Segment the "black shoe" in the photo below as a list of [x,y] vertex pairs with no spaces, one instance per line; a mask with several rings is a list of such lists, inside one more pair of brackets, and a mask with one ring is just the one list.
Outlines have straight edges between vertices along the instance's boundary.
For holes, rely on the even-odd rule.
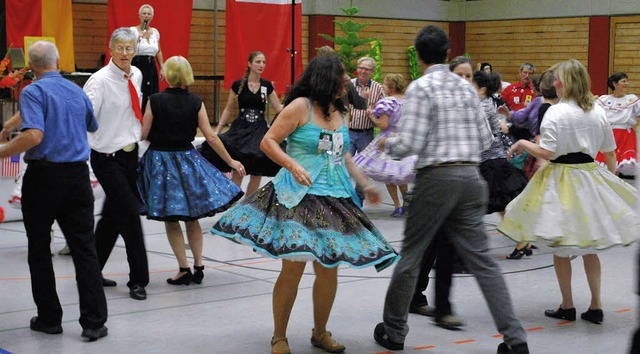
[[457,317],[453,315],[446,315],[439,318],[436,318],[434,321],[436,325],[442,328],[450,330],[460,330],[461,328],[467,324],[464,321]]
[[420,306],[410,306],[409,312],[412,313],[422,315],[422,316],[435,317],[435,308],[432,307],[427,305],[424,305]]
[[117,282],[113,280],[109,279],[103,277],[102,279],[102,283],[103,287],[113,287],[117,286]]
[[390,350],[404,350],[404,343],[395,342],[389,339],[384,326],[384,323],[380,322],[382,323],[378,323],[374,330],[374,338],[377,343],[382,346]]
[[560,305],[557,309],[553,309],[545,310],[545,316],[554,318],[567,320],[571,321],[575,321],[576,317],[576,312],[575,308],[565,309],[563,309]]
[[194,264],[194,271],[192,279],[192,281],[200,285],[204,277],[204,273],[203,273],[205,266],[195,266]]
[[510,259],[517,260],[521,259],[524,256],[531,256],[532,254],[532,250],[529,245],[530,244],[526,244],[523,248],[519,249],[516,247],[511,254],[506,257],[506,259]]
[[168,284],[175,285],[189,285],[191,282],[193,276],[189,267],[185,268],[180,267],[179,270],[180,273],[186,273],[176,279],[169,278],[166,280]]
[[498,346],[497,351],[498,354],[529,354],[529,351],[527,343],[521,343],[510,347],[505,343],[503,342]]
[[600,324],[603,320],[603,311],[600,309],[595,310],[589,309],[587,311],[581,314],[581,318],[584,320],[591,322],[595,324]]
[[81,336],[86,338],[90,341],[94,341],[100,338],[104,337],[108,335],[108,329],[105,325],[100,328],[96,329],[88,329],[90,328],[83,329]]
[[144,287],[139,285],[133,285],[130,289],[130,296],[132,299],[141,300],[146,300],[147,296],[146,292]]
[[42,332],[48,334],[59,334],[63,332],[62,326],[61,325],[57,325],[49,326],[51,325],[46,325],[38,321],[38,317],[36,316],[31,318],[30,323],[30,329],[34,331]]

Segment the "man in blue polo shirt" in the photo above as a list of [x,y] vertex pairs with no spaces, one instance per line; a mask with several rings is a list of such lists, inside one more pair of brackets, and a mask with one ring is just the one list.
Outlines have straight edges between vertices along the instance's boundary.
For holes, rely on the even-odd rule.
[[49,334],[62,334],[62,308],[56,292],[55,278],[50,249],[50,232],[53,221],[57,220],[69,246],[74,263],[79,294],[81,335],[91,341],[106,336],[109,330],[104,325],[107,319],[107,306],[96,251],[93,210],[94,202],[87,162],[90,152],[86,133],[97,130],[98,124],[90,101],[79,86],[63,78],[58,71],[60,57],[56,47],[52,42],[38,41],[28,49],[30,67],[37,81],[24,89],[20,97],[20,108],[22,119],[21,134],[0,148],[0,159],[26,151],[24,158],[28,165],[23,181],[22,210],[28,242],[28,260],[31,276],[32,294],[38,310],[37,316],[31,319],[30,326],[32,330]]

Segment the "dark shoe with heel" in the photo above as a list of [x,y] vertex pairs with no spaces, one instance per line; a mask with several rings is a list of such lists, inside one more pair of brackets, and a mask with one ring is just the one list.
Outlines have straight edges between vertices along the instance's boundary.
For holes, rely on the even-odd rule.
[[601,324],[603,320],[603,312],[601,309],[591,310],[593,309],[588,309],[587,311],[581,314],[581,318],[584,320],[591,322],[595,324]]
[[168,284],[175,285],[188,285],[190,284],[193,277],[193,275],[190,268],[184,268],[180,267],[179,269],[179,273],[186,273],[176,279],[170,278],[166,280]]
[[545,310],[545,316],[554,318],[567,320],[570,321],[575,321],[576,317],[576,312],[575,308],[564,309],[560,305],[557,309],[553,309]]
[[117,286],[117,282],[113,280],[109,279],[103,277],[102,279],[102,283],[103,287],[113,287]]
[[511,254],[506,257],[506,259],[518,260],[525,256],[531,256],[533,252],[532,253],[533,246],[526,244],[523,248],[519,249],[516,247]]
[[30,329],[34,331],[42,332],[48,334],[59,334],[63,332],[62,326],[60,325],[47,325],[39,321],[37,315],[36,317],[32,317],[30,321]]
[[194,271],[192,279],[193,282],[197,284],[201,284],[204,277],[204,273],[203,273],[205,266],[194,266]]
[[404,343],[395,342],[390,339],[389,338],[385,328],[384,323],[380,322],[382,323],[378,323],[374,330],[374,338],[377,343],[387,349],[392,350],[404,350]]

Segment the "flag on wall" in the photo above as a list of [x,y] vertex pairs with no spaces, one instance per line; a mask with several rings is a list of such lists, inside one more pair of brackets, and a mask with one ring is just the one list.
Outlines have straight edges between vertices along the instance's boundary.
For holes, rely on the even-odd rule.
[[49,36],[54,37],[60,54],[60,67],[62,71],[75,72],[75,66],[72,9],[72,0],[5,0],[6,12],[6,21],[7,43],[16,48],[23,48],[26,54],[28,48],[24,48],[24,36]]
[[[292,36],[292,0],[226,0],[226,37],[224,87],[229,90],[233,82],[241,78],[244,74],[247,67],[247,59],[252,51],[262,51],[265,55],[267,63],[262,78],[273,82],[277,93],[283,93],[291,82],[291,53],[287,50],[291,48]],[[302,7],[301,0],[295,0],[295,28],[293,32],[295,40],[295,70],[294,81],[302,72],[302,57],[301,53],[302,43],[301,29],[302,15]]]
[[[141,5],[148,4],[154,8],[154,16],[150,26],[156,28],[160,34],[160,45],[164,61],[172,56],[178,55],[188,58],[191,28],[193,0],[108,0],[108,27],[107,38],[105,43],[106,51],[106,64],[110,59],[108,47],[110,37],[112,32],[119,27],[130,27],[138,25],[140,21],[138,13]],[[166,87],[166,83],[163,79],[161,83],[161,90]],[[197,67],[192,69],[196,71]]]
[[20,153],[12,156],[8,157],[2,159],[1,174],[1,178],[14,178],[19,175],[20,169]]

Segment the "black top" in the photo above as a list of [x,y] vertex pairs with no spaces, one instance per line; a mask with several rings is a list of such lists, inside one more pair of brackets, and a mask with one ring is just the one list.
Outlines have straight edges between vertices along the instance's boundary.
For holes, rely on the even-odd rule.
[[538,115],[537,128],[538,134],[540,134],[540,129],[541,125],[544,115],[548,109],[549,107],[550,109],[551,105],[550,103],[544,103],[542,104],[541,104],[538,111]]
[[153,120],[148,139],[152,145],[151,148],[158,150],[178,151],[183,150],[189,150],[193,148],[191,143],[197,133],[198,121],[198,113],[202,105],[202,101],[200,97],[189,93],[187,89],[177,88],[167,88],[164,92],[153,94],[150,98],[150,106],[152,110]]
[[[269,95],[273,92],[274,88],[272,84],[268,80],[260,79],[261,86],[259,90],[255,93],[251,92],[246,82],[241,92],[238,97],[239,108],[252,109],[260,110],[264,111],[267,100]],[[237,94],[240,87],[241,80],[237,80],[232,84],[232,88],[233,92]]]

